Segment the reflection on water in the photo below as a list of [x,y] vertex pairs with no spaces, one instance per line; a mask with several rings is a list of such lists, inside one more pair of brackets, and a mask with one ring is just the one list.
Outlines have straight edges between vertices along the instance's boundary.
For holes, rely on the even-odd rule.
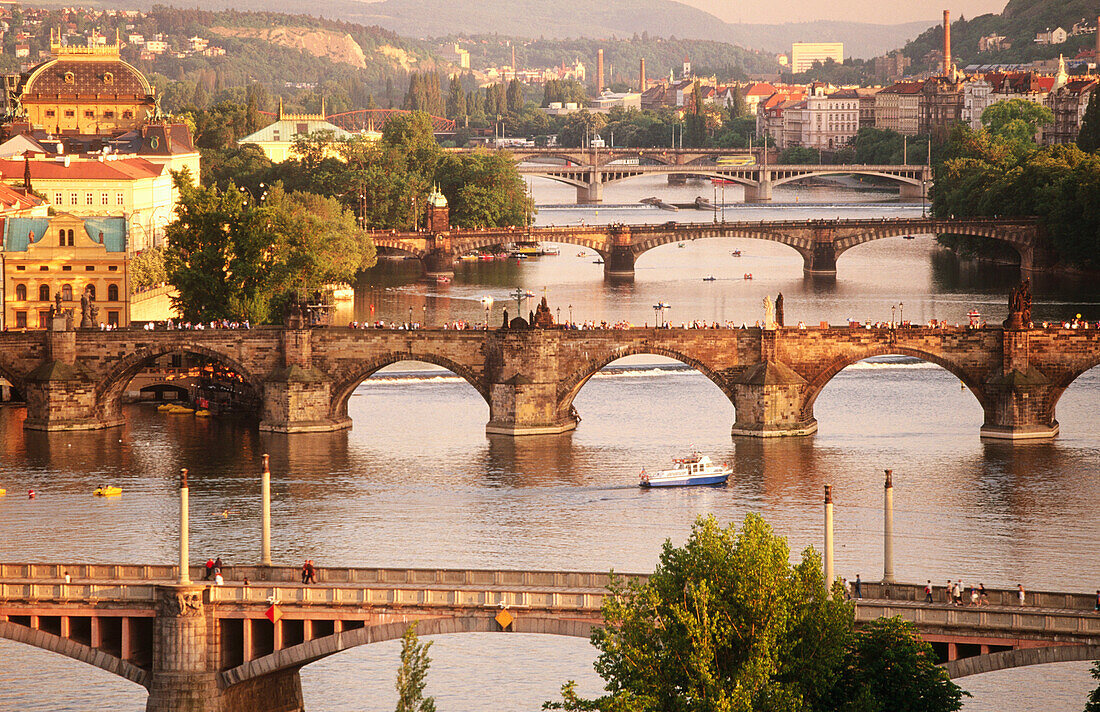
[[[311,557],[320,565],[652,570],[663,540],[681,542],[696,515],[712,513],[725,523],[759,511],[797,550],[821,542],[821,488],[833,484],[836,501],[837,572],[873,581],[881,570],[881,470],[895,470],[896,570],[902,581],[961,579],[993,586],[1095,590],[1100,549],[1097,404],[1100,396],[1100,369],[1085,374],[1069,389],[1057,408],[1063,432],[1054,442],[1015,447],[980,442],[981,407],[943,369],[904,360],[845,368],[824,390],[814,406],[821,430],[810,439],[732,439],[733,407],[712,381],[691,370],[645,371],[635,363],[587,382],[574,402],[584,421],[572,434],[517,439],[484,435],[489,407],[470,385],[437,372],[406,379],[388,369],[366,382],[349,401],[352,431],[289,437],[258,432],[250,422],[170,416],[142,406],[125,407],[126,425],[109,431],[54,434],[21,431],[22,410],[0,407],[0,488],[0,560],[171,562],[175,557],[176,472],[191,468],[192,551],[196,562],[217,554],[230,563],[255,562],[259,549],[259,455],[270,452],[273,477],[273,558],[289,565]],[[762,317],[761,298],[784,292],[788,322],[890,318],[893,306],[908,319],[961,321],[975,305],[992,320],[1004,319],[1012,269],[961,264],[935,247],[931,237],[863,244],[840,257],[836,281],[806,279],[799,254],[780,244],[746,240],[706,240],[643,254],[634,284],[608,285],[599,266],[566,247],[561,255],[523,262],[463,263],[451,285],[420,285],[414,262],[385,262],[365,276],[340,319],[409,319],[437,325],[453,319],[482,320],[481,296],[493,295],[495,323],[516,284],[547,297],[563,318],[647,321],[657,301],[672,303],[671,318],[754,322]],[[465,635],[437,637],[428,689],[445,709],[534,711],[571,677],[588,696],[600,691],[586,641],[538,636]],[[78,663],[0,640],[0,709],[135,711],[143,705],[142,689]],[[308,666],[302,673],[308,707],[319,711],[392,710],[398,645],[388,643],[357,649]],[[1086,664],[1006,671],[961,681],[977,694],[966,710],[1077,710],[1089,685]],[[641,492],[636,474],[692,449],[732,463],[737,475],[724,487]],[[794,191],[787,207],[750,206],[733,209],[753,220],[794,214],[818,217],[919,214],[919,205],[806,206],[809,194]],[[1099,319],[1097,287],[1038,281],[1034,309],[1037,321],[1079,312]],[[631,207],[598,209],[598,219],[665,221],[667,215]],[[595,220],[597,209],[542,209],[539,221]],[[90,492],[104,482],[123,487],[121,498],[95,499]],[[641,181],[640,195],[614,198],[625,205],[657,190]],[[17,494],[31,488],[40,493],[34,501]]]

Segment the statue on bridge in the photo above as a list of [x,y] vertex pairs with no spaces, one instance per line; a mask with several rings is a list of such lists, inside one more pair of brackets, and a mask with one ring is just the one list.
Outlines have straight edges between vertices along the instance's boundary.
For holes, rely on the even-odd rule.
[[777,326],[781,328],[784,326],[784,299],[782,293],[779,292],[775,301],[775,313],[776,311],[775,319]]
[[1010,294],[1009,301],[1009,316],[1003,323],[1003,328],[1016,330],[1029,328],[1031,321],[1031,296],[1030,277],[1023,280]]
[[540,303],[533,314],[531,325],[535,328],[554,328],[554,320],[550,310],[545,296],[543,296]]
[[98,308],[91,301],[87,288],[81,295],[81,317],[80,328],[85,329],[91,329],[97,327],[97,320]]
[[763,299],[764,311],[765,313],[763,327],[766,330],[772,330],[776,329],[776,313],[775,306],[770,296],[765,296]]

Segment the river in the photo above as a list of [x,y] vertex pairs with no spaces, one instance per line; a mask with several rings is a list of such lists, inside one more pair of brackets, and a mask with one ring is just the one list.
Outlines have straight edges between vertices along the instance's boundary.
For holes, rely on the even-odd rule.
[[[248,422],[189,419],[128,405],[125,427],[108,431],[49,435],[21,431],[22,410],[0,407],[0,488],[0,560],[170,562],[175,554],[176,471],[191,467],[192,552],[196,562],[217,554],[230,563],[255,561],[259,545],[258,463],[263,451],[273,456],[273,558],[288,565],[312,557],[318,565],[651,570],[664,540],[682,542],[695,516],[712,513],[725,523],[758,511],[798,550],[820,543],[822,485],[835,487],[838,576],[881,577],[881,470],[895,470],[896,570],[901,581],[963,582],[1085,592],[1100,588],[1099,429],[1100,368],[1087,373],[1071,386],[1057,407],[1062,434],[1052,442],[1013,447],[979,440],[982,410],[947,371],[913,359],[885,357],[846,368],[827,386],[814,407],[821,429],[811,438],[762,440],[730,438],[734,409],[719,389],[700,373],[642,356],[612,364],[583,388],[575,403],[583,420],[575,432],[559,436],[515,439],[484,435],[489,409],[468,383],[422,364],[397,364],[365,382],[350,400],[351,431],[288,438],[259,432]],[[652,322],[655,302],[668,302],[672,322],[700,319],[753,323],[762,317],[762,296],[784,292],[788,323],[859,319],[963,320],[971,307],[998,321],[1006,315],[1006,293],[1018,278],[1013,269],[960,263],[925,236],[863,244],[840,257],[836,280],[804,279],[801,256],[781,244],[748,240],[708,240],[656,249],[639,258],[633,284],[606,284],[592,254],[564,245],[558,257],[461,264],[452,284],[419,284],[411,262],[385,262],[365,276],[340,319],[414,319],[434,326],[453,319],[484,320],[483,296],[493,295],[495,320],[516,286],[545,296],[564,319]],[[441,710],[536,710],[571,678],[587,696],[600,692],[592,648],[583,639],[468,634],[434,638],[428,688]],[[145,702],[141,687],[59,656],[0,640],[0,710],[140,710]],[[321,712],[393,709],[399,643],[360,647],[303,668],[306,707]],[[1091,682],[1084,663],[1007,670],[959,680],[973,695],[966,710],[1079,711]],[[573,189],[536,181],[540,223],[707,221],[709,214],[638,207],[635,200],[653,194],[681,203],[712,191],[708,183],[670,189],[654,179],[610,187],[600,208],[568,206]],[[726,219],[920,215],[920,206],[894,203],[881,193],[785,186],[776,190],[777,206],[728,206]],[[637,473],[693,448],[734,465],[736,475],[726,487],[644,492],[633,486]],[[1082,315],[1100,320],[1098,287],[1060,279],[1035,283],[1035,320]],[[121,498],[98,500],[90,492],[104,481],[123,487]],[[32,487],[40,494],[34,501],[17,494]]]

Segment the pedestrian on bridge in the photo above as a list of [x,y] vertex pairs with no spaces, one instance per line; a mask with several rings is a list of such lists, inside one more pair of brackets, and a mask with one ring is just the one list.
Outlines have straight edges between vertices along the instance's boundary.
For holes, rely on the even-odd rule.
[[861,588],[861,579],[859,574],[857,572],[857,576],[854,582],[854,594],[857,599],[862,599]]
[[205,565],[205,569],[204,573],[203,580],[209,580],[213,577],[215,564],[214,560],[209,557]]
[[932,604],[933,600],[933,588],[930,580],[928,580],[926,585],[924,589],[926,599],[926,603]]
[[1100,590],[1097,590],[1096,594],[1096,598],[1094,610],[1100,612]]
[[1018,584],[1017,589],[1018,600],[1020,606],[1026,605],[1026,593],[1024,588],[1022,584]]

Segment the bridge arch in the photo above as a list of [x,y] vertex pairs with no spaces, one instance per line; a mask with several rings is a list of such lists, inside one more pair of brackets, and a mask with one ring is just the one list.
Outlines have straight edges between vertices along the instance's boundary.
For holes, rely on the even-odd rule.
[[220,351],[196,344],[176,345],[165,344],[141,348],[128,354],[119,360],[113,367],[96,385],[96,402],[103,413],[114,413],[119,410],[123,391],[133,378],[144,368],[154,360],[167,355],[181,354],[192,354],[202,356],[225,366],[241,377],[259,399],[263,391],[263,385],[259,378],[239,360]]
[[432,364],[449,370],[470,384],[487,403],[491,402],[488,388],[481,375],[470,368],[447,357],[432,353],[390,352],[361,363],[337,376],[331,389],[330,414],[333,418],[347,418],[347,407],[351,395],[360,384],[382,368],[403,361],[416,361]]
[[841,371],[847,367],[871,357],[895,355],[907,356],[938,365],[959,379],[976,398],[983,411],[987,410],[987,400],[981,383],[957,364],[942,356],[932,352],[899,345],[886,345],[864,348],[839,356],[824,367],[817,375],[810,379],[805,387],[801,413],[802,419],[813,419],[813,408],[817,398],[832,379]]
[[589,183],[583,180],[553,173],[553,167],[547,173],[536,173],[530,172],[521,174],[526,177],[535,178],[541,178],[569,185],[575,187],[580,187],[585,188],[589,186]]
[[1052,645],[1052,646],[1033,648],[1022,648],[958,659],[941,665],[952,679],[1001,670],[1027,666],[1052,663],[1094,661],[1100,658],[1100,646],[1078,645]]
[[101,650],[82,644],[70,638],[66,638],[38,629],[34,629],[8,621],[0,621],[0,638],[9,640],[58,654],[93,666],[124,678],[144,687],[148,687],[150,683],[150,674],[145,670],[127,661],[122,660]]
[[[219,685],[223,689],[288,669],[296,669],[334,654],[363,645],[400,639],[410,624],[416,622],[418,636],[437,635],[476,632],[503,632],[500,626],[491,615],[477,616],[418,617],[414,615],[406,615],[399,621],[366,626],[333,634],[279,650],[222,672],[219,676]],[[588,639],[596,624],[587,620],[521,615],[514,620],[510,627],[510,632],[558,635]]]
[[[615,169],[620,167],[612,165],[601,168],[604,174],[603,183],[607,185],[649,175],[656,175],[679,174],[704,178],[730,181],[746,187],[755,187],[757,182],[738,173],[723,173],[712,168],[708,170],[703,166],[682,165],[678,164],[671,167],[675,169],[658,173],[648,171],[633,171],[630,166],[623,166],[621,171]],[[624,174],[617,177],[607,177],[607,173],[619,173]]]
[[[907,176],[872,170],[862,170],[858,171],[848,170],[826,170],[817,169],[798,174],[774,178],[772,182],[774,187],[808,178],[832,175],[857,175],[884,178],[900,184],[922,186],[922,181],[918,178],[914,178]],[[779,166],[778,171],[782,172],[783,166]]]
[[733,404],[734,394],[732,386],[723,376],[713,370],[701,361],[681,352],[659,346],[644,344],[632,344],[599,354],[591,358],[560,382],[557,392],[557,405],[559,414],[565,415],[571,411],[573,402],[586,383],[606,366],[619,359],[634,355],[654,355],[673,359],[690,367],[703,374],[721,390]]

